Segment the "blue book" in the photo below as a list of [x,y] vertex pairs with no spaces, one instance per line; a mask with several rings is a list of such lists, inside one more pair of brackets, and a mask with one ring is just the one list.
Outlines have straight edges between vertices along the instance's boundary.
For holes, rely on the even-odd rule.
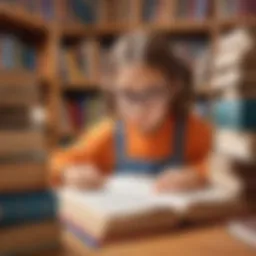
[[42,221],[43,220],[53,219],[56,217],[57,209],[57,198],[52,192],[48,191],[42,192],[29,193],[13,194],[0,195],[0,226],[3,226],[15,224],[20,224],[26,222]]
[[75,15],[82,23],[89,24],[95,23],[96,18],[95,11],[95,2],[92,0],[74,0],[70,2],[71,6],[72,9]]
[[143,12],[143,19],[146,21],[150,21],[154,17],[157,6],[157,1],[155,0],[146,0],[144,1]]
[[5,35],[4,35],[2,39],[2,63],[3,67],[7,69],[11,69],[15,68],[15,40],[16,40],[13,36]]
[[196,2],[195,13],[195,17],[198,19],[202,19],[206,18],[208,6],[208,2],[210,1],[207,0],[197,0]]
[[24,46],[23,53],[23,62],[22,60],[24,68],[32,71],[35,69],[36,65],[36,50],[30,46]]
[[247,99],[243,100],[224,100],[216,102],[213,107],[213,118],[216,124],[221,127],[226,128],[245,130],[252,131],[256,131],[256,99]]

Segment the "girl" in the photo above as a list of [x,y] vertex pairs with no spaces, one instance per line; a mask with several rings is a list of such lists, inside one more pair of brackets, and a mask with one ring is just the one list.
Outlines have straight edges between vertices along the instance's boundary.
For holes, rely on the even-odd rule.
[[123,173],[150,174],[155,176],[155,186],[158,191],[188,190],[197,188],[203,185],[206,179],[206,170],[205,161],[211,147],[211,133],[209,125],[198,117],[189,112],[189,106],[192,95],[192,89],[190,73],[185,65],[170,48],[169,43],[163,36],[139,32],[123,36],[114,46],[110,54],[106,68],[104,85],[108,92],[112,109],[113,119],[104,121],[91,131],[80,138],[76,146],[54,155],[52,163],[54,179],[76,187],[85,188],[94,188],[100,186],[106,176],[112,173]]

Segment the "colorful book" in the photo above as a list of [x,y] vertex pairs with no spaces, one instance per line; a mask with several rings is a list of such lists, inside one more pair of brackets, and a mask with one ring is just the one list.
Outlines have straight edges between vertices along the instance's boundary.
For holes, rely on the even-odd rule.
[[6,158],[17,155],[21,155],[26,153],[45,152],[46,150],[46,139],[42,131],[34,130],[17,131],[13,130],[4,130],[0,132],[0,157],[3,158],[7,157]]
[[40,251],[45,252],[46,256],[50,250],[57,250],[60,246],[60,227],[56,221],[44,221],[40,223],[29,224],[25,224],[19,225],[19,229],[15,226],[2,228],[0,231],[0,255],[34,255],[39,253]]
[[42,192],[24,193],[0,195],[0,207],[1,211],[0,222],[0,226],[4,226],[15,225],[21,224],[25,222],[36,222],[53,219],[56,217],[57,211],[57,201],[56,197],[53,192],[47,191]]
[[215,134],[214,146],[215,150],[221,154],[232,157],[234,159],[238,159],[242,161],[249,162],[251,162],[255,160],[256,154],[256,137],[254,133],[250,132],[237,131],[233,131],[228,129],[218,129]]
[[1,170],[0,189],[0,193],[15,193],[27,191],[36,191],[44,189],[49,185],[49,168],[45,162],[46,161],[35,160],[31,159],[28,161],[26,160],[17,162],[13,161],[10,163],[1,163],[0,166]]
[[249,131],[256,131],[256,111],[255,113],[256,105],[256,99],[243,99],[239,100],[220,100],[213,104],[213,119],[217,126],[225,128],[234,129],[244,130]]

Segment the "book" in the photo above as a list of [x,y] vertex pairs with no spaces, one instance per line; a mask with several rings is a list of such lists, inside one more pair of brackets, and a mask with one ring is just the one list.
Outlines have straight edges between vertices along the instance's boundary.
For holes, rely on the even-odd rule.
[[205,0],[180,0],[175,3],[176,5],[176,9],[175,16],[176,18],[185,19],[194,19],[201,20],[207,18],[209,11],[209,1]]
[[218,3],[220,16],[226,18],[238,16],[244,16],[255,15],[256,11],[256,9],[255,2],[251,0],[219,0]]
[[223,153],[217,152],[210,157],[209,164],[209,177],[212,183],[221,186],[227,187],[235,191],[239,195],[245,199],[244,196],[247,194],[255,194],[256,190],[256,176],[255,172],[256,164],[253,162],[245,162],[241,160],[234,158],[230,155],[223,157]]
[[[253,48],[242,51],[241,50],[237,51],[231,50],[232,51],[219,52],[215,57],[213,61],[214,68],[216,72],[223,73],[227,70],[239,68],[243,70],[255,68],[256,64],[256,59],[255,54],[256,52],[255,47]],[[224,72],[223,71],[224,68]]]
[[[43,127],[45,116],[44,110],[39,107],[29,108],[25,106],[21,106],[17,107],[18,106],[11,107],[13,106],[9,106],[1,107],[0,105],[0,131],[5,130],[17,130],[22,131],[30,129],[38,129],[43,128]],[[40,111],[44,111],[41,114]]]
[[256,106],[256,99],[249,99],[233,100],[229,100],[220,100],[216,101],[213,105],[213,119],[216,125],[220,127],[226,128],[243,130],[250,131],[256,131],[256,114],[255,110]]
[[2,34],[0,39],[0,43],[1,69],[8,70],[17,70],[22,69],[31,71],[35,70],[37,64],[36,61],[37,61],[36,56],[36,51],[34,47],[24,42],[16,36],[8,34]]
[[150,232],[163,229],[167,230],[172,228],[185,219],[192,221],[202,221],[225,216],[230,209],[237,204],[236,196],[227,189],[216,187],[208,187],[198,191],[184,193],[156,194],[153,190],[153,179],[150,177],[144,177],[124,175],[111,178],[103,189],[95,192],[86,192],[69,189],[64,189],[59,192],[60,204],[60,216],[67,229],[76,236],[83,240],[88,240],[88,238],[96,244],[99,244],[125,236],[133,235],[137,233]]
[[228,230],[232,236],[243,242],[249,246],[256,248],[256,220],[254,215],[254,217],[252,216],[253,217],[249,217],[242,219],[240,219],[232,221],[228,224]]
[[239,131],[234,131],[227,129],[218,129],[215,134],[215,144],[214,146],[216,151],[228,156],[232,156],[235,159],[239,159],[243,161],[249,161],[249,162],[254,160],[256,156],[256,137],[255,133],[251,133]]
[[69,0],[69,5],[71,8],[72,16],[76,18],[75,19],[82,23],[87,24],[91,24],[96,23],[96,19],[97,19],[96,15],[95,4],[97,1],[91,0],[71,0],[70,2]]
[[45,162],[41,161],[33,161],[32,159],[29,161],[20,162],[16,163],[15,162],[7,163],[0,163],[1,174],[0,185],[0,193],[14,193],[28,191],[36,191],[44,189],[49,185],[49,168]]
[[234,68],[236,69],[231,69],[227,71],[228,72],[222,74],[214,75],[213,78],[210,83],[211,83],[211,87],[214,89],[224,89],[232,86],[233,87],[238,87],[244,84],[251,84],[255,84],[256,80],[256,76],[254,71],[253,69],[244,71],[238,68]]
[[20,193],[2,194],[0,196],[0,208],[1,212],[0,221],[0,226],[3,227],[13,225],[18,225],[23,223],[34,222],[40,222],[44,220],[54,220],[57,214],[57,201],[56,197],[53,192],[49,191],[40,191],[38,192],[29,193],[27,192]]
[[104,103],[100,96],[94,95],[78,95],[80,96],[75,95],[66,99],[63,103],[62,108],[62,114],[61,118],[62,122],[62,130],[68,133],[72,131],[76,132],[80,132],[88,128],[93,125],[102,118],[105,112]]
[[37,152],[38,154],[42,153],[46,151],[46,143],[44,134],[40,131],[33,130],[17,131],[12,131],[8,130],[6,131],[1,131],[0,134],[0,158],[2,158],[6,157],[6,158],[17,155],[23,155]]
[[26,224],[21,225],[17,228],[16,226],[2,228],[0,231],[0,255],[16,255],[20,254],[29,255],[34,253],[38,253],[40,251],[47,251],[51,249],[57,249],[60,245],[60,228],[57,222],[53,221],[44,221],[40,223]]

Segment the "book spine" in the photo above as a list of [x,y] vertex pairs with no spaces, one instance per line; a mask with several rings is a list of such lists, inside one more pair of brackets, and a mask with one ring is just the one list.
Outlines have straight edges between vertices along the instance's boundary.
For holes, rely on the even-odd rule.
[[23,194],[11,195],[0,195],[0,206],[1,212],[0,221],[0,225],[3,226],[11,224],[17,224],[22,223],[25,221],[39,221],[56,218],[57,206],[57,201],[56,197],[53,193],[49,192],[42,192],[40,193]]
[[84,0],[86,1],[80,0],[74,0],[72,1],[71,2],[72,8],[76,17],[83,23],[87,24],[91,24],[94,23],[95,19],[93,7],[93,2],[90,0]]
[[251,131],[256,131],[256,111],[255,113],[256,105],[256,99],[247,99],[245,100],[226,100],[220,101],[215,103],[213,107],[213,118],[216,124],[221,127],[224,127],[232,129],[239,129]]
[[195,13],[195,17],[198,19],[202,19],[206,18],[207,13],[208,9],[208,1],[206,0],[197,0],[196,2]]

